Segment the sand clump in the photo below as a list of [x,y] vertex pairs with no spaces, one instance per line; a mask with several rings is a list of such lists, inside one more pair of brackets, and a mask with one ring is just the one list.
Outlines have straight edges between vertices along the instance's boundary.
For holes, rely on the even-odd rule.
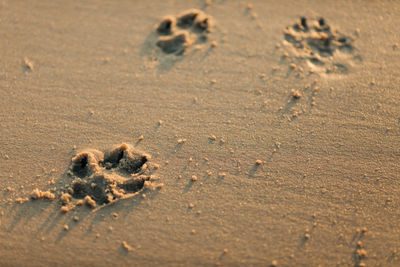
[[34,66],[35,66],[33,62],[34,61],[29,60],[31,59],[25,58],[24,57],[23,63],[24,69],[27,71],[32,71],[34,70]]
[[121,243],[123,248],[128,252],[133,250],[133,247],[129,245],[126,241],[122,241],[122,243]]
[[85,204],[89,207],[93,209],[119,200],[133,197],[139,194],[143,189],[154,190],[163,188],[164,184],[156,184],[152,182],[156,179],[152,174],[156,168],[154,164],[150,162],[151,158],[148,154],[135,150],[132,145],[126,144],[122,144],[104,152],[98,150],[90,149],[82,151],[72,158],[71,163],[66,173],[66,183],[57,194],[47,191],[42,191],[35,189],[31,194],[31,199],[45,199],[54,200],[58,196],[61,203],[61,212],[66,213],[77,206],[81,206]]
[[203,43],[207,41],[208,35],[212,30],[213,25],[213,21],[211,17],[200,10],[194,9],[190,9],[175,17],[173,16],[168,16],[162,19],[158,26],[156,28],[156,32],[159,36],[156,44],[165,54],[175,54],[180,55],[184,53],[186,49],[194,44]]
[[56,196],[55,194],[50,192],[51,191],[41,191],[37,188],[32,191],[31,196],[32,199],[44,199],[53,200],[57,197]]

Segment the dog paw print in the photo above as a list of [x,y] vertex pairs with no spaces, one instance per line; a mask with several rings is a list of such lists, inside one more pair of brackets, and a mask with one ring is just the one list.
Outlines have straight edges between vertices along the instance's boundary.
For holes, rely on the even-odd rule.
[[170,16],[164,18],[159,24],[156,29],[156,32],[158,36],[158,40],[156,42],[156,46],[160,48],[165,54],[175,54],[180,55],[184,53],[187,48],[196,43],[205,43],[208,39],[208,34],[212,31],[213,21],[211,17],[200,10],[195,9],[191,9],[184,12],[180,15],[176,17]]
[[[85,204],[92,208],[101,207],[119,200],[130,198],[136,196],[145,189],[155,190],[163,187],[162,183],[155,183],[156,178],[152,174],[159,166],[151,162],[151,158],[148,154],[138,151],[131,145],[124,143],[104,152],[96,149],[89,149],[82,151],[73,157],[67,171],[61,177],[57,183],[58,190],[54,189],[51,191],[41,191],[38,189],[33,190],[31,198],[35,200],[40,199],[47,199],[49,200],[60,199],[62,204],[61,211],[65,213],[77,207]],[[22,203],[25,202],[25,199],[15,201]]]
[[152,166],[149,161],[151,159],[149,155],[136,151],[131,145],[125,144],[121,145],[105,152],[91,149],[79,153],[72,159],[68,174],[71,178],[71,182],[66,188],[65,194],[69,194],[74,199],[85,201],[89,206],[101,205],[111,203],[119,199],[129,198],[138,194],[144,187],[146,182],[150,183]]
[[353,59],[360,59],[360,56],[355,55],[354,38],[343,34],[328,24],[324,18],[312,19],[301,17],[299,21],[284,30],[284,40],[285,55],[292,60],[292,65],[296,59],[305,60],[308,66],[312,71],[330,73],[347,73],[353,64]]

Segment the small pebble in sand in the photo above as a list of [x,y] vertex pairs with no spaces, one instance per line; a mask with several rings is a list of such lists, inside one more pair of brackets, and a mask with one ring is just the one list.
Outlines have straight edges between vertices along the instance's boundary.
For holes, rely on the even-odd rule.
[[297,69],[297,65],[293,63],[290,64],[291,69],[294,69],[292,70]]
[[94,208],[96,207],[96,203],[88,194],[87,197],[86,195],[84,199],[85,201],[85,202],[89,207]]
[[357,248],[356,253],[359,258],[365,258],[367,257],[367,253],[366,250],[362,249],[358,249]]
[[260,160],[256,160],[255,164],[256,162],[256,165],[262,165],[263,162]]
[[253,4],[249,3],[248,5],[247,3],[247,9],[249,10],[253,9]]
[[367,227],[362,227],[361,230],[362,233],[366,233],[368,231]]
[[214,48],[218,46],[218,43],[216,41],[212,41],[211,43],[211,47],[215,47]]
[[146,195],[146,194],[143,194],[141,195],[144,200],[147,196]]
[[122,241],[122,247],[127,251],[132,251],[133,249],[126,241]]
[[358,241],[357,243],[357,247],[361,248],[363,245],[362,241]]
[[199,178],[195,175],[192,175],[191,180],[193,181],[197,181],[198,179]]
[[303,96],[302,95],[298,90],[292,89],[291,92],[292,97],[295,99],[299,99]]
[[193,160],[191,156],[188,160],[188,162],[192,162]]
[[210,135],[209,138],[210,140],[214,141],[218,138],[214,135]]
[[117,218],[118,217],[118,213],[114,212],[111,214],[114,218]]
[[142,141],[143,139],[144,141],[144,136],[142,135],[140,136],[139,136],[138,140]]
[[253,19],[257,19],[258,18],[258,14],[257,14],[253,12],[252,11],[251,16]]
[[79,221],[79,217],[78,216],[74,216],[73,219],[75,222]]
[[221,177],[225,177],[226,175],[226,173],[225,172],[222,172],[218,173],[218,176]]
[[277,267],[278,266],[278,262],[275,260],[274,259],[271,263],[271,267]]
[[192,203],[191,203],[187,206],[191,209],[194,208],[194,204]]
[[227,254],[229,252],[227,248],[224,248],[223,250],[223,254]]
[[28,58],[24,58],[24,66],[26,70],[33,71],[34,67],[34,63],[30,60]]
[[158,124],[160,127],[163,123],[163,121],[161,120],[160,121],[159,119]]
[[63,204],[69,204],[71,200],[72,195],[71,197],[71,195],[67,193],[63,193],[60,198],[60,199]]
[[196,213],[197,215],[201,215],[203,213],[201,211],[197,211]]
[[310,237],[310,234],[309,233],[305,233],[304,236],[304,237],[307,241]]
[[194,229],[192,229],[191,232],[192,235],[195,235],[196,234],[196,230]]
[[60,209],[62,213],[66,213],[70,211],[70,207],[66,206],[62,206]]
[[162,183],[160,183],[155,186],[156,189],[160,189],[160,190],[164,188],[164,184]]
[[178,144],[182,144],[186,142],[186,139],[178,139],[177,142]]
[[63,227],[65,231],[68,231],[69,230],[69,226],[68,225],[64,225]]
[[96,238],[99,238],[100,236],[100,234],[98,232],[96,235]]

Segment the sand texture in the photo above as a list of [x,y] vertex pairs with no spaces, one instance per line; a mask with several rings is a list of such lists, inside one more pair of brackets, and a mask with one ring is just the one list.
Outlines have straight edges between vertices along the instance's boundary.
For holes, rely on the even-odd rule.
[[368,266],[400,266],[400,1],[252,1],[200,0],[178,1],[87,0],[83,1],[25,0],[0,0],[0,266]]

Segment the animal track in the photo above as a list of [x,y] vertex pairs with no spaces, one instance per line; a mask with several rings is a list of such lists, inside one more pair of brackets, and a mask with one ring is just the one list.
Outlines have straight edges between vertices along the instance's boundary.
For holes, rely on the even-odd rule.
[[324,18],[320,18],[316,20],[309,20],[302,16],[299,21],[284,30],[284,35],[285,39],[284,43],[287,55],[291,54],[296,58],[305,59],[312,71],[331,73],[347,73],[352,63],[351,59],[360,59],[360,57],[354,55],[355,49],[353,42],[354,42],[354,38],[345,35],[334,29],[328,24]]
[[93,149],[81,152],[72,159],[68,174],[72,179],[71,184],[66,188],[68,193],[75,199],[87,199],[87,195],[99,205],[110,203],[118,199],[130,197],[136,195],[144,186],[146,182],[151,180],[150,171],[151,164],[149,164],[150,156],[134,150],[132,146],[127,144],[123,144],[109,151],[103,152]]
[[[150,162],[151,157],[144,153],[135,150],[132,145],[126,144],[122,144],[112,149],[104,152],[93,149],[89,149],[81,152],[72,158],[70,165],[67,170],[58,183],[57,188],[62,188],[52,193],[49,191],[42,192],[36,188],[32,193],[31,199],[48,199],[52,200],[59,197],[63,205],[60,210],[67,212],[77,206],[85,204],[93,208],[114,202],[120,199],[124,199],[136,196],[145,188],[152,189],[160,189],[164,185],[152,183],[155,179],[152,174],[157,165]],[[25,200],[19,202],[24,202]]]
[[201,11],[196,9],[191,9],[184,12],[180,15],[176,17],[169,16],[164,18],[160,23],[156,29],[156,31],[159,36],[156,44],[164,53],[169,54],[173,53],[178,55],[183,54],[188,47],[195,43],[203,43],[207,41],[208,37],[207,35],[211,32],[213,24],[212,18]]

